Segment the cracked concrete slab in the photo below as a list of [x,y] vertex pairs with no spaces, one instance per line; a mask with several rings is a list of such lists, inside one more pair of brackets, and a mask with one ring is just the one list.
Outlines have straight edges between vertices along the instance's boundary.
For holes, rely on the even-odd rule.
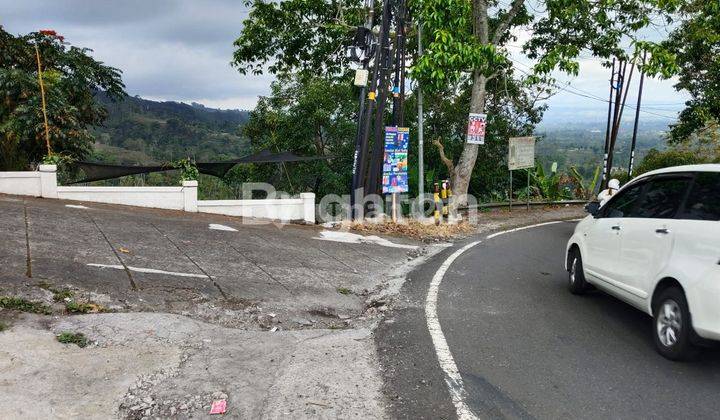
[[[214,399],[227,399],[229,418],[386,418],[380,372],[371,331],[409,269],[408,260],[421,261],[418,256],[434,252],[432,247],[409,255],[408,249],[383,247],[373,243],[343,243],[317,240],[321,227],[244,224],[239,218],[76,202],[71,208],[64,201],[33,199],[17,200],[0,194],[0,295],[20,296],[52,305],[55,314],[62,314],[64,301],[54,302],[53,290],[66,289],[74,292],[73,300],[99,302],[113,313],[52,317],[20,314],[0,308],[0,319],[11,326],[0,335],[0,418],[86,417],[139,419],[156,417],[205,418]],[[92,344],[85,348],[57,343],[55,335],[65,331],[85,334]],[[420,247],[418,242],[393,237],[393,242]],[[234,230],[210,230],[210,224],[219,224]],[[25,271],[30,246],[31,275]]]
[[[0,196],[0,230],[6,239],[0,245],[0,278],[12,278],[30,285],[46,284],[99,294],[106,297],[109,305],[123,310],[173,312],[228,326],[258,327],[257,316],[243,312],[251,306],[275,314],[283,329],[308,328],[291,321],[295,318],[310,318],[312,328],[335,327],[344,324],[335,317],[321,317],[308,315],[319,308],[332,307],[334,312],[356,318],[365,312],[367,296],[381,288],[391,270],[403,265],[407,259],[407,250],[382,247],[369,243],[350,244],[315,240],[323,229],[307,226],[246,223],[240,218],[77,202],[70,208],[65,201],[29,198],[22,200]],[[24,213],[27,208],[32,277],[26,275],[25,229]],[[220,224],[236,231],[209,229],[210,224]],[[417,242],[393,238],[394,242],[417,246]],[[9,291],[9,283],[0,284],[0,294]],[[182,273],[199,276],[178,276],[171,273]],[[123,266],[118,270],[107,266]],[[351,291],[344,294],[339,289]]]
[[[116,313],[64,317],[51,322],[49,331],[30,322],[0,334],[0,410],[4,417],[42,418],[63,417],[107,418],[109,414],[127,418],[186,416],[197,418],[206,418],[212,400],[224,395],[228,402],[227,416],[233,418],[384,418],[380,379],[372,336],[369,329],[284,331],[274,333],[231,329],[188,319],[179,315],[152,313]],[[87,349],[58,343],[53,335],[64,331],[83,332],[93,343]]]

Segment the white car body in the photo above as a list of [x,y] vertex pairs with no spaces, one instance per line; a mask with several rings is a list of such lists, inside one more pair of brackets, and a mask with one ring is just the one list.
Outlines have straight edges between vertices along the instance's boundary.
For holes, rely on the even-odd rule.
[[[681,286],[686,297],[695,333],[705,339],[720,340],[720,221],[708,220],[690,220],[683,217],[684,213],[680,210],[671,218],[609,216],[607,206],[611,206],[615,197],[599,211],[600,217],[589,215],[578,224],[567,246],[568,254],[573,246],[578,248],[583,260],[583,271],[587,282],[651,315],[653,314],[653,299],[659,291],[669,283]],[[635,184],[635,191],[642,190],[637,186],[658,179],[680,178],[706,172],[720,173],[720,164],[671,167],[651,172],[634,179],[618,191],[616,198]],[[686,191],[683,200],[688,200],[690,193]],[[707,180],[715,175],[704,175]],[[684,203],[680,209],[687,210]],[[720,196],[713,199],[720,201]]]

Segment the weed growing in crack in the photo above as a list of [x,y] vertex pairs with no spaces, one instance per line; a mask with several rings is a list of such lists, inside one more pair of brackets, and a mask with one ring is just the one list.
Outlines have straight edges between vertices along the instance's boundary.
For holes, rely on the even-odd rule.
[[40,302],[29,301],[29,300],[23,298],[17,297],[0,296],[0,307],[7,309],[25,312],[48,315],[52,312],[50,307]]
[[336,289],[338,293],[344,295],[348,295],[352,293],[352,291],[348,288],[344,287],[340,287]]
[[57,340],[61,343],[68,344],[74,344],[78,345],[78,347],[82,348],[86,347],[88,343],[87,339],[83,333],[76,332],[65,331],[56,336]]
[[104,306],[90,302],[86,303],[81,303],[73,301],[70,301],[65,303],[65,308],[68,313],[75,314],[80,314],[95,313],[106,312],[107,310]]
[[39,287],[52,293],[53,293],[53,300],[56,302],[61,302],[67,299],[72,299],[74,296],[74,292],[69,289],[60,289],[54,288],[52,284],[46,281],[42,281],[37,284],[37,287]]
[[53,289],[49,289],[53,294],[53,300],[56,302],[61,302],[66,300],[67,299],[72,299],[74,295],[74,292],[68,289],[63,289],[59,290]]

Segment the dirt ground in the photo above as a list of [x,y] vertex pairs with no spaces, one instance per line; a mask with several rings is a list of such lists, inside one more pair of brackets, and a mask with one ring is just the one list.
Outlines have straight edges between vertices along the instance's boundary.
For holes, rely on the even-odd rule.
[[[335,232],[319,226],[256,224],[237,218],[0,195],[0,297],[14,297],[41,304],[36,314],[0,308],[0,418],[152,418],[156,417],[207,418],[211,402],[226,399],[229,418],[386,418],[373,331],[410,270],[449,244],[439,241],[428,244],[408,237]],[[563,208],[481,213],[478,232],[554,219],[581,217],[581,209]],[[85,347],[57,342],[61,333],[81,333],[89,340]]]

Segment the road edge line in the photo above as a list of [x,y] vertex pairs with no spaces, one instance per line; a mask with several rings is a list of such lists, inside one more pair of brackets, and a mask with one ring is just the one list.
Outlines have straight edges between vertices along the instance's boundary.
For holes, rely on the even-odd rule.
[[427,325],[433,344],[437,358],[441,368],[445,374],[445,380],[453,403],[456,408],[456,412],[459,419],[475,419],[477,418],[465,402],[465,391],[460,373],[454,360],[442,330],[437,313],[437,299],[440,285],[445,273],[452,263],[463,253],[481,242],[482,241],[475,241],[457,250],[446,259],[433,276],[427,294],[425,306],[425,312]]
[[523,226],[507,230],[494,233],[487,236],[486,239],[487,240],[509,233],[513,233],[519,231],[532,228],[561,223],[565,222],[565,220],[560,220],[556,221],[545,222],[526,226]]
[[[460,420],[469,420],[478,418],[472,411],[465,401],[466,392],[464,388],[463,381],[442,330],[437,313],[437,300],[440,286],[446,272],[450,266],[458,257],[471,248],[483,242],[481,241],[474,241],[453,252],[441,265],[435,273],[430,283],[425,302],[425,312],[427,325],[439,364],[445,375],[445,380],[457,415]],[[559,220],[529,225],[498,232],[486,236],[486,240],[505,234],[532,228],[562,223],[565,220]]]

